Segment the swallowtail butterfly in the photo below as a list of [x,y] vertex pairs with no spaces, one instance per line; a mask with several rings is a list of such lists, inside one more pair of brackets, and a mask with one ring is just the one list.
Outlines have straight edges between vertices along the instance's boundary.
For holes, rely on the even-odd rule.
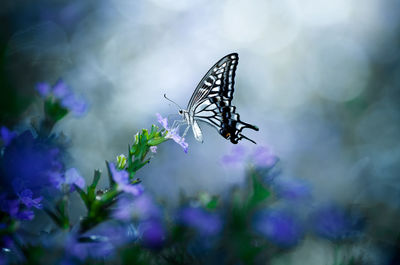
[[203,142],[202,132],[198,124],[198,121],[207,123],[217,129],[220,134],[225,138],[236,144],[243,138],[255,143],[255,142],[242,134],[242,130],[246,128],[252,129],[258,131],[258,127],[244,122],[240,120],[240,115],[236,112],[236,107],[231,104],[233,98],[235,73],[238,63],[238,53],[232,53],[225,56],[221,59],[213,66],[209,70],[201,80],[192,95],[186,109],[180,109],[179,114],[185,119],[175,122],[174,126],[177,125],[188,124],[183,136],[184,137],[191,126],[194,136],[197,141]]

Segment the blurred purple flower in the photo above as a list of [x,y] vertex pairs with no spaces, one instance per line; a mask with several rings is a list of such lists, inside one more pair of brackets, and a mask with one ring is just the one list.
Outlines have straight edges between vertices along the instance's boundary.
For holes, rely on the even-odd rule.
[[150,150],[152,153],[156,153],[157,151],[157,146],[152,146],[151,145]]
[[61,100],[67,96],[71,93],[70,89],[65,82],[61,79],[59,79],[52,88],[52,92],[53,94],[56,98]]
[[25,206],[21,207],[21,203],[20,199],[8,199],[4,193],[0,197],[0,210],[3,212],[7,213],[13,218],[20,220],[32,220],[34,217],[34,213],[30,208]]
[[218,215],[208,212],[201,208],[197,207],[187,207],[180,210],[178,214],[178,221],[187,226],[196,229],[200,234],[208,236],[216,235],[221,231],[222,227],[222,220]]
[[95,235],[88,237],[89,242],[80,242],[76,235],[72,235],[67,239],[66,243],[65,250],[69,258],[76,258],[83,261],[89,258],[98,259],[102,259],[112,254],[114,249],[111,243],[107,239],[106,237]]
[[294,216],[288,212],[281,210],[270,210],[272,211],[260,212],[255,215],[253,226],[254,225],[255,232],[256,231],[267,238],[271,242],[281,247],[292,247],[299,243],[299,242],[303,237],[304,232],[302,226]]
[[139,235],[143,245],[147,247],[156,249],[160,248],[163,244],[165,240],[166,236],[166,232],[163,224],[160,219],[156,218],[152,218],[145,221],[141,222],[138,228]]
[[29,208],[34,207],[38,209],[42,209],[42,205],[41,202],[43,198],[42,196],[35,198],[33,198],[33,193],[31,190],[27,189],[24,190],[18,194],[21,201],[25,206]]
[[1,188],[2,186],[7,193],[12,193],[16,195],[26,189],[30,190],[35,194],[36,194],[53,183],[51,177],[55,174],[61,174],[63,166],[61,161],[59,149],[48,141],[41,139],[35,139],[30,131],[26,131],[14,139],[4,150],[3,156],[0,162],[0,173],[2,177],[0,180]]
[[61,99],[61,105],[66,108],[68,109],[77,116],[81,116],[85,114],[87,110],[87,104],[85,100],[77,98],[74,94],[70,94]]
[[23,221],[24,220],[33,220],[35,216],[33,211],[29,209],[23,209],[25,210],[21,210],[14,216],[12,217],[16,217],[15,218]]
[[118,189],[131,194],[135,196],[142,194],[143,190],[143,188],[141,184],[131,184],[131,182],[129,178],[129,174],[127,171],[123,170],[118,170],[115,165],[114,163],[109,163],[109,167],[114,181],[118,184]]
[[311,198],[311,190],[309,185],[303,181],[299,179],[291,179],[287,178],[285,179],[277,178],[273,184],[273,188],[276,193],[278,197],[289,200],[296,201],[307,199]]
[[13,139],[17,136],[17,133],[8,129],[7,127],[3,126],[2,126],[0,130],[0,135],[1,139],[3,142],[5,146],[9,145]]
[[174,141],[182,147],[185,153],[189,152],[188,151],[188,143],[185,142],[185,138],[184,138],[179,135],[179,131],[178,128],[169,128],[167,118],[163,118],[159,113],[156,113],[157,118],[159,123],[163,126],[166,131],[167,129],[167,134],[165,137],[165,138],[174,140]]
[[261,146],[261,147],[256,148],[254,152],[251,157],[253,162],[255,166],[260,167],[265,167],[269,168],[275,165],[278,160],[277,156],[272,152],[270,148]]
[[71,233],[67,241],[66,250],[68,254],[81,260],[84,260],[88,258],[103,259],[109,257],[114,254],[117,248],[122,245],[136,241],[138,237],[137,231],[135,229],[132,224],[124,224],[122,225],[115,222],[105,222],[87,232],[82,235]]
[[245,163],[245,159],[246,149],[242,146],[238,145],[233,147],[230,154],[224,155],[221,160],[221,162],[225,165],[229,166],[234,165],[242,165]]
[[118,200],[117,206],[113,214],[114,218],[125,221],[130,221],[133,219],[141,220],[141,221],[153,218],[157,218],[161,217],[161,211],[159,207],[155,203],[151,197],[147,194],[143,194],[137,197],[128,196],[122,197]]
[[349,213],[343,209],[336,205],[328,205],[320,208],[315,212],[311,216],[311,222],[313,231],[318,235],[329,240],[337,241],[354,238],[360,235],[364,225],[362,218],[358,215]]
[[164,118],[160,115],[162,114],[156,113],[157,118],[159,123],[165,128],[163,129],[169,130],[168,126],[168,122],[167,118]]
[[52,88],[49,84],[44,82],[36,84],[36,89],[41,96],[45,98],[51,93],[53,94],[55,98],[59,100],[62,106],[70,111],[77,116],[81,116],[86,113],[87,109],[87,104],[85,100],[77,98],[76,96],[62,79],[59,79]]
[[41,97],[43,98],[47,97],[50,93],[52,88],[51,87],[48,83],[41,82],[37,84],[35,88],[38,92]]
[[82,189],[85,187],[85,180],[79,173],[75,168],[69,168],[65,173],[65,184],[67,184],[71,186],[71,191],[75,190],[74,185],[75,185]]

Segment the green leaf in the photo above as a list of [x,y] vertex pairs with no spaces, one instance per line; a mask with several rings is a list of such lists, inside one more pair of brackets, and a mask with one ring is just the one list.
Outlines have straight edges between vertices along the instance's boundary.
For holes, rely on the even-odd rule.
[[108,173],[109,181],[109,186],[110,188],[115,185],[115,182],[112,175],[109,163],[108,161],[105,161]]
[[74,184],[75,189],[76,189],[84,203],[88,211],[89,209],[90,211],[91,205],[90,199],[89,199],[87,194],[78,186]]
[[94,173],[94,175],[92,183],[90,186],[91,187],[96,188],[101,177],[101,171],[99,170],[95,170]]
[[150,162],[150,159],[148,159],[144,161],[143,162],[139,160],[135,160],[132,164],[132,166],[129,170],[129,172],[135,172]]
[[95,170],[93,180],[91,185],[87,187],[87,197],[90,205],[91,204],[92,204],[96,197],[96,188],[100,179],[101,175],[101,171],[99,170]]
[[44,109],[47,116],[51,118],[54,122],[56,122],[60,120],[68,114],[68,110],[60,105],[59,101],[55,101],[51,98],[49,98],[45,101],[44,105]]
[[264,186],[258,174],[253,173],[251,176],[252,189],[249,200],[249,206],[252,207],[268,198],[270,194],[270,191],[265,187]]
[[153,138],[148,141],[148,145],[151,146],[155,146],[160,144],[168,140],[169,139],[167,139],[163,137],[156,137],[154,138]]
[[217,196],[213,196],[213,198],[206,204],[206,208],[212,210],[216,209],[219,203],[219,198]]

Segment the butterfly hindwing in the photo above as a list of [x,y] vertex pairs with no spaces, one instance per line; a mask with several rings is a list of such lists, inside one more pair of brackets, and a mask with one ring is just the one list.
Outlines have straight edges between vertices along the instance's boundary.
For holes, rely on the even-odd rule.
[[[231,104],[233,98],[235,73],[238,62],[238,53],[233,53],[224,57],[215,64],[206,74],[202,79],[196,88],[188,104],[188,112],[193,118],[194,122],[197,120],[205,122],[215,127],[224,138],[228,139],[235,144],[240,140],[244,138],[256,143],[240,133],[245,128],[249,128],[258,131],[256,126],[240,121],[240,115],[236,112],[236,107]],[[192,129],[196,137],[195,127],[193,122]],[[200,130],[197,124],[196,130]]]

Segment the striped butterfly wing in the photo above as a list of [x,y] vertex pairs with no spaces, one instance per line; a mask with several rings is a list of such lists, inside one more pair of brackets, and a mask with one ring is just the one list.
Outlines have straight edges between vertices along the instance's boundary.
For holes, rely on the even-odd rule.
[[240,115],[234,111],[236,111],[236,107],[231,104],[234,91],[234,79],[238,61],[238,53],[234,53],[227,55],[217,62],[205,75],[196,88],[188,104],[188,109],[189,115],[193,117],[193,119],[205,122],[215,127],[224,138],[229,139],[232,143],[236,144],[243,138],[255,143],[254,141],[248,138],[241,133],[243,129],[248,128],[258,131],[256,126],[246,123],[240,120]]

